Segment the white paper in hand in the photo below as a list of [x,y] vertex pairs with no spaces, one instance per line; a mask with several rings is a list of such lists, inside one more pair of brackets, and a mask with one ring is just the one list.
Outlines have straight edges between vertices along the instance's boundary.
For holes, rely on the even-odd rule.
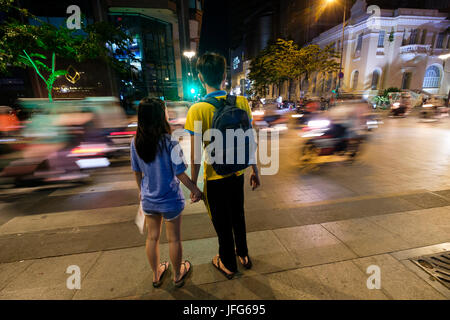
[[136,224],[138,228],[140,233],[143,234],[144,234],[145,222],[145,216],[142,210],[142,209],[141,205],[140,205],[137,213],[135,219],[135,224]]

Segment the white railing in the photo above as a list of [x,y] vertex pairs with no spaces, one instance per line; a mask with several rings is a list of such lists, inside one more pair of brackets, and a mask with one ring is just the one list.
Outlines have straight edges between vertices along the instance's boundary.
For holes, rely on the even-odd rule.
[[405,45],[400,47],[400,54],[409,53],[429,53],[431,48],[431,45],[413,44],[411,45]]

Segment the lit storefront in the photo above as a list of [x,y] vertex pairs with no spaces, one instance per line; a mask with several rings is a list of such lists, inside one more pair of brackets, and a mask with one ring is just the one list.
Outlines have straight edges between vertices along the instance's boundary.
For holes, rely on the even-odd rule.
[[[120,99],[125,104],[132,104],[146,96],[150,95],[158,97],[162,97],[167,100],[178,100],[178,96],[177,79],[174,54],[172,32],[172,24],[143,15],[131,13],[110,13],[112,21],[116,24],[122,26],[133,39],[129,47],[135,57],[136,61],[126,61],[133,67],[128,77],[120,77],[118,85],[120,94]],[[112,48],[115,55],[119,60],[126,60],[116,48]]]
[[250,83],[248,77],[250,61],[244,61],[244,55],[243,50],[239,48],[240,49],[234,50],[231,54],[231,93],[235,95],[240,95],[247,96],[247,92],[250,87]]

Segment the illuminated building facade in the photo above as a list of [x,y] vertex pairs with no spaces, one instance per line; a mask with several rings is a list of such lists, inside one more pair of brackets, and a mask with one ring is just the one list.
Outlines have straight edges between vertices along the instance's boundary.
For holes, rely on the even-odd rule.
[[[79,6],[84,20],[88,23],[94,21],[107,21],[121,26],[133,39],[130,48],[138,61],[133,62],[134,70],[128,75],[119,75],[108,66],[97,61],[90,61],[79,63],[57,59],[56,63],[58,68],[70,70],[76,81],[70,81],[64,77],[58,78],[55,82],[53,94],[55,98],[80,98],[88,96],[118,96],[126,110],[131,111],[138,101],[144,97],[150,95],[172,100],[183,99],[186,95],[185,81],[189,68],[188,63],[183,56],[184,51],[198,51],[202,17],[203,0],[94,0],[48,0],[44,1],[20,0],[15,4],[26,9],[41,19],[57,26],[65,25],[68,17],[67,8],[71,5]],[[0,76],[0,83],[8,84],[2,88],[2,94],[11,98],[3,104],[10,104],[14,97],[47,97],[44,84],[32,70],[13,70],[12,76]],[[120,52],[115,52],[116,57],[121,59]]]
[[[371,16],[366,12],[368,4],[363,0],[358,0],[352,8],[350,19],[345,28],[345,32],[343,56],[343,72],[342,87],[343,91],[364,96],[375,96],[379,91],[391,87],[396,87],[402,89],[419,90],[434,94],[448,95],[450,88],[449,63],[445,64],[441,56],[450,53],[450,22],[447,17],[447,13],[432,9],[401,8],[397,9],[385,9],[381,8],[380,17]],[[337,80],[337,74],[312,76],[309,82],[308,95],[322,95],[328,93],[335,88]],[[335,44],[339,48],[342,35],[342,23],[319,35],[312,42],[321,46]]]

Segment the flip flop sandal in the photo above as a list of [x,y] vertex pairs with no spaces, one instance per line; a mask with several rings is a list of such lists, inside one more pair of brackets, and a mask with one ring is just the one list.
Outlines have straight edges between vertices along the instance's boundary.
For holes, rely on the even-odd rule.
[[[252,263],[250,259],[250,257],[248,254],[247,257],[248,259],[246,264],[245,264],[241,262],[241,259],[239,259],[240,262],[242,266],[246,269],[247,269],[247,270],[252,268]],[[236,251],[236,254],[238,257],[243,259],[243,257],[238,256]]]
[[[174,282],[175,287],[180,288],[183,286],[184,286],[186,277],[189,275],[192,269],[192,265],[190,261],[186,260],[185,261],[181,263],[185,266],[185,272],[184,274],[178,281]],[[186,263],[189,263],[189,269],[186,268]]]
[[235,273],[230,274],[226,273],[223,269],[220,268],[220,263],[221,261],[219,256],[217,260],[217,266],[214,262],[214,258],[212,261],[213,266],[218,270],[229,280],[233,279],[233,278],[235,274]]
[[[252,260],[251,262],[250,256],[247,255],[247,263],[245,263],[245,264],[241,262],[241,259],[239,259],[240,262],[244,268],[248,270],[252,268]],[[241,256],[240,258],[242,258]]]
[[169,267],[169,263],[167,262],[163,262],[165,263],[159,264],[161,265],[159,266],[164,265],[165,268],[163,272],[161,273],[159,281],[157,281],[153,282],[153,286],[154,288],[158,288],[162,285],[164,276]]

